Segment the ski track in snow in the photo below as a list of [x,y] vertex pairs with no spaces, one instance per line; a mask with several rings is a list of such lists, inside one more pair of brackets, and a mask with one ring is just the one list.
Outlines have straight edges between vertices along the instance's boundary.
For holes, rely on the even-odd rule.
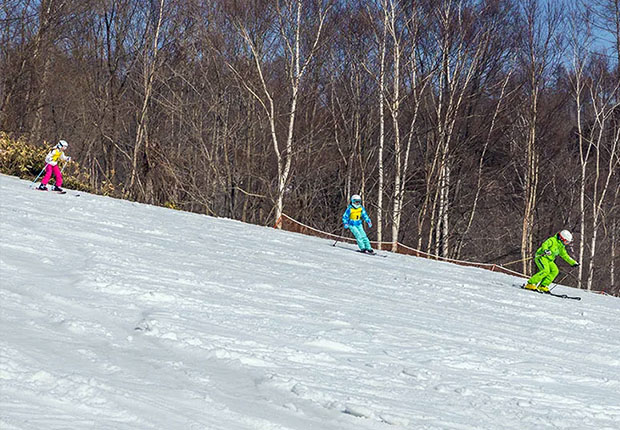
[[254,429],[258,430],[435,429],[620,429],[620,301],[559,286],[556,291],[583,296],[580,302],[539,295],[510,286],[519,279],[500,274],[399,255],[380,260],[330,246],[329,241],[242,223],[69,191],[66,195],[30,192],[27,182],[0,175],[0,262],[1,266],[0,419],[1,429]]

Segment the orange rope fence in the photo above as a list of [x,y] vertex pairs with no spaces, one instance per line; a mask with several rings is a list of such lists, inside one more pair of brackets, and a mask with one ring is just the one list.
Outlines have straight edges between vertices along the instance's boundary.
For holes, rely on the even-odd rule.
[[[396,253],[436,260],[468,267],[475,267],[520,277],[527,278],[524,274],[511,270],[496,264],[478,263],[441,257],[412,248],[398,242],[396,244]],[[356,242],[354,238],[346,237],[322,231],[299,222],[283,213],[274,226],[274,228],[280,228],[287,231],[343,242],[355,244]],[[381,242],[371,241],[372,246],[377,249],[392,251],[393,247],[393,242]]]

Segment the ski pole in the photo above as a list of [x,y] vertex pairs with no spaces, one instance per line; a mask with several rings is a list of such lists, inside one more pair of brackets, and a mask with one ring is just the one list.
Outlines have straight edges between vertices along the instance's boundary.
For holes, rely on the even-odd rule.
[[579,280],[576,275],[570,272],[568,272],[566,273],[567,277],[569,274],[575,281],[579,282]]
[[567,272],[562,278],[560,281],[554,282],[554,286],[548,290],[551,292],[556,286],[557,286],[567,278],[568,274]]
[[[332,246],[335,247],[338,242],[340,237],[337,237],[336,241],[334,242]],[[341,233],[341,237],[344,233],[344,228],[342,228]]]
[[531,260],[532,259],[536,257],[536,255],[535,255],[521,259],[513,261],[512,261],[508,263],[503,264],[503,266],[506,266],[522,262]]
[[567,276],[571,276],[577,283],[578,287],[580,285],[580,281],[578,277],[574,274],[570,272],[566,272],[565,278]]
[[30,184],[30,188],[32,188],[37,181],[38,179],[44,171],[45,169],[45,165],[43,168],[32,183]]

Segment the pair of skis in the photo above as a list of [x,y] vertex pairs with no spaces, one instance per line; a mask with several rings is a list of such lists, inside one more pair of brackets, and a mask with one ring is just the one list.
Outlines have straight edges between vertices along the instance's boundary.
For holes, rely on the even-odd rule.
[[[60,191],[56,191],[52,189],[46,189],[44,190],[37,187],[31,187],[30,189],[37,191],[54,193],[57,194],[64,195],[62,194],[67,194],[67,191],[65,190]],[[70,195],[76,196],[74,197],[78,197],[81,195],[78,193],[73,193]]]
[[58,194],[66,194],[67,192],[63,190],[64,191],[59,191],[49,190],[45,189],[45,190],[38,188],[34,188],[34,190],[45,192],[50,192]]
[[528,291],[536,292],[536,293],[548,295],[560,298],[567,299],[577,300],[581,300],[581,297],[577,296],[570,296],[566,294],[558,294],[554,293],[551,291],[544,293],[546,292],[541,292],[536,290],[532,290],[526,289],[524,285],[523,284],[520,288]]
[[347,247],[342,246],[338,246],[335,244],[331,245],[340,249],[343,249],[356,252],[362,254],[387,258],[387,255],[382,253],[377,253],[375,250],[371,253],[365,252],[361,250],[358,250]]

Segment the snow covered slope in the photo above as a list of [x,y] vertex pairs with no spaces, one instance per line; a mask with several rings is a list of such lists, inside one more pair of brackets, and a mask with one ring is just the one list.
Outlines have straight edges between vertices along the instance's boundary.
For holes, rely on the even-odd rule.
[[381,258],[354,253],[351,246],[331,247],[332,242],[272,229],[81,193],[55,194],[29,190],[27,182],[0,175],[1,334],[0,339],[0,429],[167,429],[345,430],[376,429],[620,429],[620,300],[559,287],[555,290],[583,296],[582,302],[539,295],[512,287],[518,280],[505,275],[398,255]]

